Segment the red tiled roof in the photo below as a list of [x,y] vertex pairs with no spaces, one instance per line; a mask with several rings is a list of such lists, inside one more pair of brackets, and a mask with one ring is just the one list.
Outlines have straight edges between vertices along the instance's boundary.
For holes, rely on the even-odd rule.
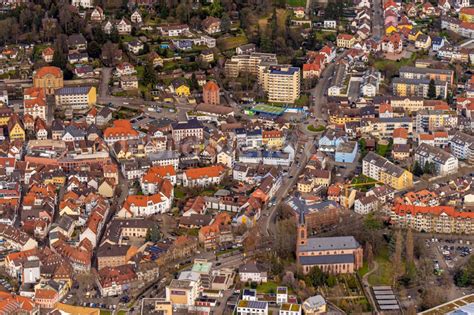
[[337,38],[339,39],[350,40],[354,37],[353,35],[349,34],[339,34]]
[[408,131],[404,128],[396,128],[393,133],[393,138],[402,138],[407,139],[408,137]]
[[210,178],[217,177],[223,174],[225,170],[225,168],[221,165],[215,165],[217,166],[212,166],[200,168],[198,168],[188,169],[183,172],[185,173],[187,178],[191,180],[194,179],[202,178],[206,177]]
[[58,78],[62,78],[63,76],[62,70],[60,68],[52,66],[46,66],[36,70],[34,77],[41,78],[47,75],[51,75]]
[[460,218],[470,218],[468,219],[474,218],[474,212],[464,212],[456,211],[455,207],[445,206],[436,206],[432,207],[422,206],[418,206],[402,204],[398,204],[394,207],[394,211],[397,215],[404,216],[408,214],[414,215],[421,214],[431,214],[437,216],[443,215],[443,213],[451,217]]
[[474,15],[474,8],[472,7],[463,7],[465,8],[461,8],[460,13],[460,14],[473,15]]
[[209,81],[204,85],[203,90],[208,91],[219,91],[219,86],[213,81]]

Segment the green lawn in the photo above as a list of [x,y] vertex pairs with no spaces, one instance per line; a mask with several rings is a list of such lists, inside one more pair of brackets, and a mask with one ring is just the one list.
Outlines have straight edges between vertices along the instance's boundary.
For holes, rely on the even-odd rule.
[[130,42],[134,40],[135,38],[133,36],[129,35],[124,35],[122,36],[121,37],[122,41],[126,42]]
[[100,310],[100,315],[111,315],[112,313],[110,311],[106,310]]
[[186,195],[184,191],[178,187],[177,186],[174,190],[174,197],[177,199],[181,199],[185,197]]
[[381,144],[377,144],[376,149],[377,154],[378,154],[384,157],[387,157],[390,152],[390,146],[389,144],[385,145]]
[[357,271],[357,273],[361,278],[367,273],[368,273],[370,269],[367,262],[364,262],[363,266]]
[[385,247],[383,251],[375,258],[379,266],[377,270],[373,273],[368,276],[368,280],[370,285],[374,286],[379,285],[393,285],[393,274],[394,272],[392,263],[390,260],[390,256],[389,252],[388,247]]
[[121,310],[116,314],[119,315],[126,315],[129,313],[127,312],[129,311]]
[[294,102],[295,106],[300,107],[308,106],[310,102],[309,97],[307,94],[302,94],[299,99],[298,99]]
[[328,40],[331,41],[335,41],[336,39],[336,35],[334,32],[322,31],[319,30],[314,33],[314,35],[316,40],[318,41],[322,41],[324,42]]
[[305,7],[306,5],[306,0],[287,0],[287,4],[291,7]]
[[240,46],[248,43],[248,38],[244,35],[238,35],[240,36],[221,38],[217,39],[217,45],[221,51],[229,50],[234,49]]
[[138,66],[136,67],[137,73],[137,77],[139,78],[143,78],[144,70],[144,66],[140,65],[142,66]]
[[362,175],[356,176],[358,177],[353,178],[351,183],[354,184],[366,183],[371,182],[376,182],[376,180],[374,179],[361,174]]
[[270,281],[263,283],[257,286],[257,292],[262,293],[276,293],[276,290],[278,286],[278,284],[274,282]]
[[325,127],[322,125],[320,125],[316,127],[313,125],[308,125],[307,129],[312,132],[321,132],[325,130]]
[[403,58],[398,61],[394,60],[383,59],[379,59],[373,60],[373,65],[376,69],[380,71],[384,71],[389,68],[392,69],[397,72],[402,66],[412,66],[414,65],[416,60],[427,56],[422,53],[412,53],[410,57],[408,58]]

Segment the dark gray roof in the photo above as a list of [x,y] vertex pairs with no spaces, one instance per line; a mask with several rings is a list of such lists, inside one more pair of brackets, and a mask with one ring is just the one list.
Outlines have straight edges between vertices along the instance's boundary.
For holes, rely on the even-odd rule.
[[301,256],[300,259],[300,263],[303,265],[315,265],[334,264],[349,263],[353,263],[354,261],[354,256],[351,254],[345,254],[341,255],[335,255],[313,256]]
[[70,228],[74,221],[75,220],[67,215],[62,215],[64,216],[61,216],[58,222],[58,227],[66,231]]
[[56,90],[55,94],[58,95],[81,95],[89,93],[89,92],[92,87],[88,86],[82,86],[78,87],[66,87]]
[[172,128],[173,130],[186,129],[196,129],[203,128],[203,126],[201,122],[200,122],[196,119],[192,119],[185,122],[172,123]]
[[64,125],[62,121],[58,119],[56,119],[52,121],[51,129],[54,131],[60,131],[64,130]]
[[87,43],[87,42],[83,35],[79,33],[77,34],[73,34],[69,36],[67,42],[69,46],[75,45],[73,46],[80,45],[86,45]]
[[106,106],[104,107],[98,112],[97,116],[100,116],[105,118],[111,114],[112,112],[110,108]]
[[179,221],[181,225],[189,225],[202,226],[206,226],[212,221],[212,217],[213,216],[209,215],[192,214],[191,216],[183,216]]
[[245,264],[244,264],[239,267],[239,273],[255,273],[262,272],[258,266],[255,262],[249,262]]
[[128,251],[130,247],[130,245],[117,245],[105,244],[100,247],[99,248],[97,254],[98,257],[110,257],[125,256]]
[[353,236],[342,236],[338,237],[316,237],[308,238],[306,245],[301,245],[299,249],[301,251],[317,251],[332,250],[355,249],[361,246]]
[[78,137],[84,137],[86,133],[85,132],[84,130],[80,129],[77,127],[73,125],[72,125],[65,127],[65,131],[66,135],[67,133],[71,134],[71,136],[75,138]]

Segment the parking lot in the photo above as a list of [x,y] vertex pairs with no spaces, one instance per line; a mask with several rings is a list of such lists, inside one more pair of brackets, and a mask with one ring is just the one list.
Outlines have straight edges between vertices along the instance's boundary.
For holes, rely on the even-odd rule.
[[460,239],[444,239],[432,238],[425,240],[425,246],[431,250],[434,265],[434,269],[436,273],[441,273],[444,271],[450,271],[455,268],[459,267],[464,264],[472,252],[473,248],[472,241]]

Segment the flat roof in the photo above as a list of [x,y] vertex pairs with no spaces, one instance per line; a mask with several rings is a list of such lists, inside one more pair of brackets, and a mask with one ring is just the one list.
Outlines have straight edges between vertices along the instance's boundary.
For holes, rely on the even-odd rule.
[[285,112],[285,108],[277,106],[275,106],[264,104],[256,104],[251,110],[257,113],[263,113],[267,114],[276,115],[280,116],[281,115]]
[[193,272],[202,273],[208,274],[211,270],[212,266],[212,263],[210,262],[195,262],[192,267],[192,270]]
[[448,302],[435,307],[420,313],[418,314],[423,315],[431,315],[446,314],[460,309],[473,303],[474,303],[474,294],[470,294],[470,295],[465,296]]
[[379,307],[381,308],[379,309],[384,310],[398,310],[401,308],[397,305],[384,305]]

